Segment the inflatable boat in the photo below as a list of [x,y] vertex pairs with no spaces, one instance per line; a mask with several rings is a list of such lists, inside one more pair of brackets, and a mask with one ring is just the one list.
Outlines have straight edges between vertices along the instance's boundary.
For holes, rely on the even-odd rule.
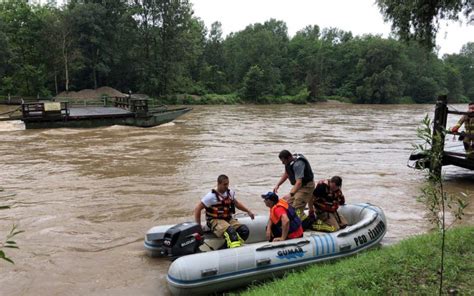
[[377,245],[385,235],[387,226],[385,215],[379,207],[369,204],[356,204],[341,206],[338,211],[347,219],[349,226],[336,232],[328,233],[306,231],[303,237],[279,242],[267,242],[265,236],[265,229],[269,216],[256,216],[254,220],[247,216],[241,218],[237,217],[240,222],[248,226],[250,230],[250,236],[243,247],[228,249],[222,249],[225,240],[214,237],[210,232],[200,233],[200,227],[195,223],[189,222],[176,225],[157,226],[150,229],[145,237],[145,248],[152,257],[166,256],[174,259],[168,271],[167,280],[171,292],[175,295],[205,294],[228,290],[246,285],[252,282],[283,275],[287,271],[300,268],[310,264],[351,255]]

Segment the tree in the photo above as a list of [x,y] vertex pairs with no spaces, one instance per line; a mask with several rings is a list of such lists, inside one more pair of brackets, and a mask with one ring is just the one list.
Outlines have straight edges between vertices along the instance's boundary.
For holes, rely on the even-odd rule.
[[415,102],[420,103],[432,103],[436,97],[437,92],[438,94],[439,86],[433,78],[423,76],[418,78],[414,87],[411,94]]
[[226,71],[230,84],[235,88],[240,88],[243,81],[244,77],[252,66],[258,66],[263,72],[266,90],[265,88],[264,92],[277,95],[282,93],[284,87],[282,84],[282,77],[286,77],[287,66],[288,62],[287,56],[288,40],[287,28],[284,22],[272,19],[262,24],[259,23],[247,26],[244,30],[228,36],[224,43],[225,53],[225,57],[227,64]]
[[77,37],[77,45],[83,58],[84,66],[82,70],[81,76],[77,76],[75,83],[81,88],[97,88],[102,75],[107,75],[110,71],[106,61],[110,53],[107,34],[113,33],[107,25],[106,21],[107,9],[101,5],[94,3],[87,3],[74,6],[71,11],[71,22],[73,30],[73,34]]
[[46,95],[48,91],[45,86],[46,76],[44,64],[40,49],[36,42],[40,40],[41,32],[44,26],[44,21],[37,12],[38,8],[32,8],[22,0],[13,0],[0,3],[0,20],[3,24],[3,31],[8,42],[10,57],[4,79],[9,76],[14,84],[14,88],[18,94],[34,96],[39,95]]
[[447,94],[449,100],[454,101],[459,101],[460,96],[462,95],[463,85],[461,75],[459,70],[455,68],[448,65],[446,68],[446,87],[448,91]]
[[380,72],[373,74],[369,77],[364,78],[363,84],[357,88],[357,93],[359,97],[359,101],[365,103],[377,104],[390,103],[394,102],[394,99],[400,97],[403,92],[402,81],[402,73],[393,69],[391,65],[390,65]]
[[264,72],[260,68],[258,65],[253,65],[249,70],[244,77],[242,93],[244,99],[248,99],[256,103],[260,102],[263,97],[265,86]]
[[206,63],[212,66],[217,66],[220,70],[224,69],[225,65],[223,43],[224,40],[222,36],[222,24],[219,22],[213,22],[206,41],[204,54]]
[[425,0],[411,1],[389,0],[377,0],[377,3],[386,21],[392,21],[392,30],[400,36],[404,40],[417,40],[426,47],[430,49],[434,48],[435,44],[435,38],[438,31],[440,20],[459,20],[459,14],[462,13],[468,20],[468,22],[474,22],[473,16],[474,2],[470,0]]
[[393,39],[386,40],[379,37],[368,36],[365,40],[364,49],[356,67],[357,75],[360,76],[356,78],[356,92],[360,103],[392,103],[403,94],[405,86],[402,79],[402,64],[401,46]]
[[216,93],[224,93],[230,91],[227,84],[227,79],[225,71],[226,63],[224,53],[224,46],[223,44],[224,40],[222,36],[222,26],[220,22],[214,22],[211,26],[208,36],[206,40],[203,55],[205,64],[202,70],[202,75],[203,81],[207,88],[209,90]]
[[[451,68],[451,71],[457,71],[462,81],[462,85],[463,89],[459,91],[466,96],[470,102],[474,102],[474,42],[469,42],[463,46],[459,54],[445,55],[443,58],[448,67]],[[451,79],[450,77],[447,78]],[[455,81],[452,82],[456,83]]]
[[11,55],[11,54],[6,34],[4,32],[4,25],[1,19],[0,20],[0,77],[4,77],[8,70],[9,65],[8,64],[8,60],[10,59]]
[[192,24],[192,13],[191,5],[188,0],[166,0],[164,1],[158,1],[156,5],[156,9],[159,26],[157,28],[159,47],[156,49],[159,54],[159,77],[158,94],[163,95],[170,94],[178,81],[184,70],[185,63],[181,56],[186,55],[186,51],[190,45],[183,36],[188,33]]

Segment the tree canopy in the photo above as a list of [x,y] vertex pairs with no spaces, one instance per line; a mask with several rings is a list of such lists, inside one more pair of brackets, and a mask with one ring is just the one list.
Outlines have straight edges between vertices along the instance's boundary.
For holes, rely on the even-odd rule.
[[404,40],[416,40],[431,50],[436,45],[435,41],[439,26],[439,20],[460,20],[460,15],[464,15],[468,23],[474,23],[474,17],[473,13],[474,5],[474,1],[470,0],[402,0],[377,0],[378,5],[386,20],[392,22],[392,29]]
[[432,102],[438,94],[447,94],[454,101],[474,100],[474,44],[468,42],[458,54],[448,55],[440,59],[432,50],[418,43],[371,35],[355,36],[350,32],[334,28],[320,28],[317,24],[308,25],[291,37],[284,21],[270,19],[263,23],[250,24],[243,30],[223,36],[221,23],[216,22],[207,29],[202,21],[193,15],[192,6],[188,0],[75,1],[60,8],[49,6],[31,6],[20,0],[0,1],[0,95],[53,96],[61,92],[109,85],[124,92],[145,93],[157,97],[170,99],[176,94],[204,95],[209,94],[229,94],[242,100],[256,103],[273,102],[285,97],[294,98],[297,102],[339,99],[360,103]]

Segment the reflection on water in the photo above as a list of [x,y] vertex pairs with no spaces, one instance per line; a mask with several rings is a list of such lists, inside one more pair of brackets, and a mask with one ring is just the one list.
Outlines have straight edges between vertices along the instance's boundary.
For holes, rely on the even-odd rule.
[[[0,122],[0,186],[17,195],[2,201],[11,205],[12,209],[0,212],[0,234],[6,233],[14,222],[27,231],[16,239],[22,250],[10,252],[17,263],[12,266],[3,264],[0,273],[0,294],[26,295],[75,294],[154,295],[168,293],[165,280],[168,262],[146,258],[141,242],[147,229],[156,224],[170,224],[192,219],[192,210],[200,197],[213,187],[217,176],[222,173],[227,174],[240,199],[256,212],[265,214],[266,210],[258,195],[272,189],[284,169],[276,156],[281,149],[303,153],[310,161],[318,179],[338,175],[343,177],[343,190],[349,203],[368,202],[381,206],[387,214],[389,229],[383,243],[388,244],[429,229],[423,217],[424,209],[416,200],[423,178],[421,174],[406,167],[407,158],[416,140],[416,128],[426,113],[432,113],[433,106],[366,106],[342,105],[214,106],[199,107],[173,123],[149,129],[117,126],[93,129],[24,130],[20,123]],[[451,192],[467,192],[472,205],[474,188],[474,173],[458,168],[445,168],[447,189]],[[463,223],[474,223],[471,204]],[[284,194],[290,188],[286,184],[281,190]],[[453,116],[450,125],[457,120]],[[0,113],[7,110],[0,107]]]

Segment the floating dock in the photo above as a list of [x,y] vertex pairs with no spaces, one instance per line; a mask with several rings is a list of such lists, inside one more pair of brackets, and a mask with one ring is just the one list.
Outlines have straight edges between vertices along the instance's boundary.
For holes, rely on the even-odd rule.
[[92,107],[70,107],[68,102],[35,102],[23,103],[21,106],[21,116],[11,117],[12,120],[21,120],[24,122],[27,129],[49,128],[85,128],[118,125],[122,125],[142,127],[151,127],[170,122],[182,115],[192,110],[191,108],[183,108],[169,109],[163,106],[155,108],[149,108],[148,99],[137,99],[128,97],[126,98],[115,98],[114,106]]

